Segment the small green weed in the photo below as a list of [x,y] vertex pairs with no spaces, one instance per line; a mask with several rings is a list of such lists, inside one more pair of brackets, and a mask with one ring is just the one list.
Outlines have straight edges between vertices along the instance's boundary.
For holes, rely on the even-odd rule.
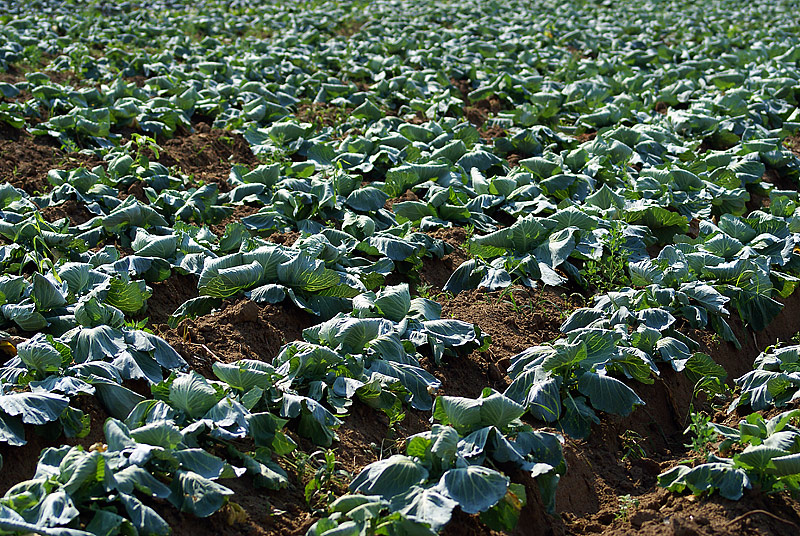
[[688,417],[691,421],[683,434],[691,434],[692,438],[691,443],[683,445],[704,456],[710,451],[709,444],[715,441],[717,435],[712,428],[708,426],[711,419],[708,415],[700,411],[695,411],[693,406],[690,406],[690,411]]
[[600,260],[590,260],[585,263],[581,273],[584,279],[584,284],[587,290],[597,293],[604,293],[630,285],[630,279],[627,272],[628,258],[625,246],[626,240],[623,234],[622,226],[614,224],[606,238],[604,246],[604,252]]
[[644,442],[644,438],[638,433],[632,430],[627,430],[621,435],[623,453],[622,460],[628,460],[643,459],[647,457],[645,449],[640,445]]
[[336,468],[337,463],[334,450],[329,449],[325,450],[319,450],[309,455],[303,452],[297,452],[295,456],[295,468],[299,479],[303,480],[312,470],[313,474],[306,484],[304,490],[305,499],[309,506],[316,509],[324,509],[336,498],[337,492],[341,492],[340,488],[344,488],[352,475],[345,470]]
[[630,494],[626,494],[618,497],[619,503],[619,509],[614,518],[624,522],[628,520],[629,517],[633,510],[637,508],[639,504],[639,499],[633,498]]

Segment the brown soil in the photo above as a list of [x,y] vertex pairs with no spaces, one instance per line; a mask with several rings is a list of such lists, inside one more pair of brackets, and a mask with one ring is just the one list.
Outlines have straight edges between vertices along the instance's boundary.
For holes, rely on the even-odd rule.
[[594,131],[588,131],[590,132],[585,132],[577,135],[576,138],[579,143],[583,143],[585,142],[594,140],[598,132]]
[[299,481],[294,474],[289,471],[290,485],[285,489],[277,491],[255,488],[252,477],[245,475],[236,479],[223,479],[218,482],[234,491],[231,501],[244,510],[245,515],[243,519],[233,515],[231,506],[224,506],[221,510],[207,518],[198,518],[194,516],[180,513],[168,503],[152,504],[173,530],[174,536],[194,536],[210,534],[222,536],[263,536],[276,534],[296,536],[302,536],[314,521],[305,500],[303,492],[303,482]]
[[506,160],[511,168],[519,167],[519,161],[526,157],[516,152],[513,152],[506,155]]
[[[662,368],[662,376],[651,385],[634,384],[633,389],[648,403],[626,418],[603,415],[603,425],[594,428],[592,435],[586,442],[568,441],[565,449],[569,470],[559,485],[558,506],[568,534],[600,533],[614,536],[626,534],[675,535],[789,534],[797,531],[790,523],[800,524],[800,504],[783,495],[768,496],[750,491],[738,503],[715,496],[704,498],[669,493],[656,486],[656,476],[691,455],[683,444],[687,441],[682,432],[687,425],[691,404],[714,414],[703,398],[692,399],[693,386],[684,375]],[[742,344],[741,351],[706,332],[686,332],[701,343],[701,351],[706,352],[727,370],[729,382],[752,369],[752,362],[765,346],[776,341],[788,341],[797,329],[795,320],[800,312],[800,296],[795,295],[783,301],[784,309],[766,330],[757,334],[745,328],[739,318],[731,318],[730,325]],[[735,414],[715,413],[714,420],[733,425],[749,411],[741,407]],[[639,504],[632,503],[627,518],[620,517],[620,496],[629,495]],[[782,522],[752,511],[761,509],[768,511],[789,522]],[[750,512],[747,517],[736,519]]]
[[474,324],[491,337],[491,345],[486,352],[474,352],[467,357],[450,359],[439,369],[432,370],[442,382],[442,394],[477,397],[485,386],[490,386],[501,391],[507,386],[508,380],[505,374],[510,364],[510,358],[531,346],[551,341],[560,335],[559,328],[565,317],[577,307],[569,298],[550,288],[532,289],[518,285],[505,290],[489,292],[480,289],[462,292],[453,298],[443,295],[438,298],[442,305],[442,318],[453,318]]
[[349,20],[344,20],[339,23],[335,30],[336,34],[346,37],[350,37],[358,32],[365,23],[365,20],[359,20],[347,19]]
[[472,90],[471,82],[467,79],[458,79],[451,78],[450,83],[456,88],[464,102],[468,102],[467,98],[469,94]]
[[[777,170],[773,168],[767,168],[761,179],[765,182],[780,190],[798,190],[798,184],[791,179],[783,175]],[[750,200],[746,202],[746,208],[748,212],[755,210],[768,209],[771,203],[769,197],[761,195],[755,192],[749,192],[750,196]]]
[[[772,185],[777,189],[782,190],[798,190],[798,183],[795,181],[783,175],[773,168],[767,168],[762,178],[762,180]],[[769,205],[767,201],[767,208]]]
[[245,205],[237,205],[233,207],[233,212],[217,224],[209,225],[209,229],[220,238],[224,235],[225,228],[229,223],[240,222],[242,218],[252,215],[258,212],[264,206],[260,206],[244,204]]
[[84,205],[74,200],[67,200],[58,205],[50,206],[40,210],[44,219],[50,222],[54,222],[60,219],[67,218],[72,226],[79,225],[93,218],[95,215],[89,212]]
[[[462,110],[468,121],[478,127],[481,127],[492,115],[496,115],[501,110],[507,109],[508,105],[505,101],[496,95],[492,95],[486,99],[481,99],[473,103],[469,98],[469,95],[472,91],[472,85],[470,80],[450,78],[450,83],[455,87],[464,103]],[[483,138],[490,138],[505,136],[505,131],[498,127],[492,127],[482,131]]]
[[495,138],[506,137],[507,133],[502,127],[496,126],[492,126],[487,128],[483,128],[480,130],[481,136],[485,139],[491,140]]
[[185,320],[175,329],[162,329],[160,333],[187,361],[192,368],[212,378],[211,366],[216,360],[228,363],[243,359],[257,359],[269,362],[275,357],[283,344],[302,338],[302,330],[316,323],[316,318],[291,304],[283,303],[275,305],[260,306],[248,299],[234,299],[224,303],[220,311],[192,320]]
[[449,228],[441,228],[428,233],[431,237],[440,239],[452,246],[453,251],[440,259],[431,257],[423,259],[423,265],[419,273],[420,285],[428,286],[434,294],[439,294],[453,272],[464,262],[469,259],[469,255],[463,248],[467,238],[466,231],[458,226]]
[[[471,104],[465,104],[463,111],[465,116],[469,122],[479,127],[481,127],[491,116],[495,115],[506,107],[506,103],[494,94],[487,99],[481,99]],[[498,137],[506,134],[501,129],[499,130],[503,133],[492,137]]]
[[70,170],[83,166],[89,168],[94,167],[102,162],[95,157],[77,153],[67,153],[55,146],[50,138],[44,137],[31,137],[22,133],[17,140],[0,139],[0,179],[33,195],[51,190],[52,186],[47,179],[47,172],[53,169]]
[[219,129],[213,129],[204,123],[198,123],[195,132],[162,142],[158,162],[168,167],[176,166],[184,173],[193,176],[195,181],[213,182],[218,184],[221,192],[230,190],[227,180],[229,176],[232,164],[237,163],[249,166],[255,165],[257,161],[245,139],[239,134]]
[[405,193],[398,197],[392,198],[387,200],[384,206],[387,210],[392,210],[393,205],[396,203],[410,201],[419,201],[419,197],[415,193],[407,189]]
[[55,437],[46,434],[32,425],[24,425],[25,437],[28,441],[26,445],[19,447],[11,447],[4,443],[0,443],[0,454],[3,464],[0,473],[0,495],[4,495],[9,488],[18,483],[30,479],[34,475],[41,451],[46,448],[67,445],[73,446],[80,445],[87,449],[96,442],[104,442],[103,424],[109,416],[97,398],[86,396],[80,396],[72,400],[72,406],[83,411],[90,417],[90,431],[85,438],[68,438],[62,435]]
[[166,326],[162,326],[181,304],[188,300],[198,296],[197,277],[190,274],[185,275],[174,272],[169,278],[164,281],[151,284],[152,296],[148,299],[145,311],[139,314],[139,318],[148,318],[149,324],[158,328],[167,329]]
[[298,231],[291,231],[290,232],[278,233],[274,233],[268,236],[266,239],[276,244],[284,245],[289,247],[293,245],[301,235]]
[[800,134],[792,136],[785,139],[783,143],[791,151],[796,155],[800,156]]

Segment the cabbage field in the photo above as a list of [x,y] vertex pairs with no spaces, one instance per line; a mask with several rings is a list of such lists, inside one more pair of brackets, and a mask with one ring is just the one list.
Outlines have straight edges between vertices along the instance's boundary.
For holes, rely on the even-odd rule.
[[800,527],[800,112],[800,4],[795,0],[502,1],[348,0],[144,0],[140,2],[0,0],[0,492],[0,535],[90,536],[203,535],[411,536],[452,535],[796,535]]

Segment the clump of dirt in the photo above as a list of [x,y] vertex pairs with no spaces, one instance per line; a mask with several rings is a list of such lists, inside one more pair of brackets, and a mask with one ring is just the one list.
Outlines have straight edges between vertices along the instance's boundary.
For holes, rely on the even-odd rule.
[[481,289],[461,292],[455,297],[440,295],[438,299],[442,305],[442,318],[455,318],[478,326],[483,334],[491,336],[491,346],[484,352],[473,351],[469,356],[446,359],[438,368],[426,363],[442,383],[442,394],[477,397],[483,388],[489,386],[501,391],[509,384],[506,375],[511,357],[532,346],[550,341],[560,336],[559,328],[564,318],[578,306],[565,296],[550,288],[534,289],[515,285],[507,290],[488,292]]
[[363,20],[347,19],[339,22],[335,29],[335,33],[342,36],[346,37],[350,37],[357,33],[365,23],[367,21]]
[[[800,186],[797,181],[783,174],[778,170],[771,167],[767,167],[761,179],[764,182],[771,185],[776,189],[780,190],[797,191]],[[765,210],[769,208],[771,203],[769,196],[762,195],[760,188],[759,191],[749,191],[750,198],[745,205],[748,212],[755,210]]]
[[103,428],[105,421],[109,415],[100,403],[98,399],[92,396],[79,396],[72,399],[71,406],[81,410],[90,418],[90,432],[85,438],[68,438],[64,436],[45,432],[45,427],[24,424],[25,437],[29,443],[22,446],[10,446],[6,443],[0,443],[0,454],[3,464],[0,474],[0,495],[4,494],[9,488],[34,476],[41,451],[49,447],[74,446],[80,445],[87,449],[96,442],[105,443]]
[[0,140],[9,140],[18,141],[21,135],[25,133],[20,129],[16,128],[3,121],[0,121]]
[[457,227],[442,227],[426,233],[433,238],[442,240],[450,245],[455,249],[462,249],[469,237],[467,230],[462,227]]
[[31,137],[22,133],[17,140],[0,140],[0,179],[33,195],[47,192],[53,188],[47,178],[47,172],[53,169],[70,170],[83,166],[90,168],[102,163],[97,157],[78,153],[67,153],[52,144],[52,139],[44,137]]
[[266,239],[276,244],[288,246],[292,246],[297,240],[301,235],[301,233],[296,231],[289,231],[291,232],[275,233],[268,236]]
[[579,143],[585,143],[585,142],[594,140],[596,138],[597,132],[595,131],[588,131],[577,135],[576,138]]
[[175,310],[186,301],[199,296],[197,287],[198,277],[191,274],[184,275],[176,272],[163,281],[150,284],[152,295],[148,300],[146,310],[138,315],[137,319],[147,318],[150,325],[163,329],[169,329],[165,326],[160,326],[166,323]]
[[624,517],[621,513],[623,507],[618,506],[616,511],[608,510],[603,517],[608,520],[605,527],[595,522],[585,525],[573,533],[601,532],[608,536],[619,536],[633,534],[648,536],[676,536],[680,535],[695,536],[738,536],[742,535],[777,536],[796,536],[800,519],[796,502],[782,495],[765,495],[757,491],[746,491],[744,497],[738,501],[727,500],[717,495],[702,499],[674,494],[662,489],[658,489],[652,492],[632,498],[634,502],[627,504]]
[[237,163],[252,166],[256,164],[257,160],[243,136],[236,133],[210,127],[204,123],[198,123],[194,133],[167,140],[161,144],[158,160],[150,153],[151,158],[168,167],[176,166],[185,173],[194,177],[195,181],[216,182],[222,193],[231,190],[227,181],[233,163]]
[[400,196],[393,198],[387,200],[384,206],[384,208],[388,210],[392,210],[393,205],[396,203],[410,201],[419,201],[419,197],[415,193],[410,190],[406,190],[406,192]]
[[513,356],[529,347],[553,340],[561,335],[559,328],[568,315],[581,305],[559,291],[548,287],[533,289],[519,285],[515,285],[506,289],[488,292],[482,289],[464,291],[451,298],[442,296],[442,318],[455,318],[478,325],[483,333],[489,334],[492,338],[492,344],[489,351],[498,361]]
[[244,218],[258,212],[263,206],[252,204],[245,204],[241,205],[234,205],[232,213],[217,224],[208,225],[209,229],[216,235],[221,238],[224,235],[226,226],[231,223],[239,222]]
[[666,102],[662,101],[657,101],[654,106],[654,110],[658,113],[661,114],[666,115],[669,109],[669,105]]
[[527,157],[516,152],[512,152],[506,155],[506,160],[511,168],[519,167],[519,161]]
[[565,48],[577,59],[594,59],[596,56],[594,52],[590,51],[586,52],[576,47],[568,44]]
[[481,128],[480,131],[481,136],[485,139],[490,140],[507,136],[507,132],[501,127],[496,125],[486,128]]
[[50,222],[54,222],[61,219],[66,218],[70,221],[70,225],[75,226],[86,222],[93,218],[95,215],[88,211],[85,205],[74,200],[66,200],[63,203],[43,208],[40,212],[45,220]]
[[786,147],[792,152],[796,155],[800,156],[800,134],[788,137],[783,142]]
[[[501,111],[508,108],[508,103],[500,97],[496,95],[492,95],[487,98],[473,102],[469,99],[469,95],[473,90],[471,81],[467,79],[459,79],[451,78],[450,82],[457,90],[464,104],[462,108],[463,113],[469,122],[478,127],[482,127],[489,117],[496,114]],[[492,127],[482,131],[483,137],[491,139],[497,137],[501,137],[506,135],[504,130],[498,127]]]
[[[777,189],[782,190],[798,190],[798,183],[790,178],[783,175],[775,169],[768,167],[762,177],[762,180],[772,185]],[[767,199],[767,203],[766,207],[770,206]]]
[[243,298],[227,301],[220,311],[192,320],[187,319],[180,323],[177,328],[161,331],[160,335],[180,353],[192,368],[212,378],[211,365],[216,361],[228,363],[243,359],[256,359],[269,362],[276,356],[283,344],[302,338],[302,330],[318,322],[316,318],[292,305],[282,304],[260,306],[254,302]]
[[[482,127],[488,119],[502,110],[506,108],[506,103],[499,96],[493,95],[486,99],[481,99],[473,103],[465,104],[463,108],[464,115],[470,123],[478,127]],[[500,134],[489,136],[489,133],[497,133],[498,127],[493,127],[485,131],[485,137],[497,137],[504,136],[505,132],[501,129],[499,129]]]
[[459,93],[461,98],[464,102],[468,102],[468,96],[472,89],[471,81],[467,79],[460,79],[450,78],[450,83],[456,88]]
[[155,509],[170,526],[175,536],[195,536],[199,534],[212,534],[222,536],[264,536],[278,534],[290,536],[302,536],[315,520],[306,504],[303,489],[303,483],[298,480],[296,475],[288,471],[290,483],[286,489],[274,491],[256,487],[251,476],[247,474],[235,479],[222,479],[217,482],[232,490],[231,504],[225,506],[218,512],[206,518],[199,518],[187,513],[182,513],[164,501],[150,501],[149,505]]
[[439,293],[455,270],[464,262],[470,258],[467,252],[462,248],[467,240],[467,231],[460,227],[450,227],[437,229],[426,234],[434,238],[441,239],[453,248],[452,252],[440,259],[431,257],[423,259],[423,265],[419,272],[420,285],[429,287],[430,291],[435,294]]
[[[704,153],[710,150],[723,151],[727,150],[733,147],[736,143],[726,142],[713,135],[712,135],[703,139],[697,149],[697,153],[700,154]],[[675,109],[680,109],[678,105]]]

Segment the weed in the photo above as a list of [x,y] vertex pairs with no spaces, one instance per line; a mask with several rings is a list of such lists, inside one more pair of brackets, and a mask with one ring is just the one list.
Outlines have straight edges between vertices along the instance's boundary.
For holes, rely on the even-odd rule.
[[504,303],[509,304],[514,312],[518,314],[520,313],[525,305],[518,303],[514,295],[514,286],[509,286],[502,290],[499,295],[497,299],[498,303]]
[[139,330],[144,331],[150,333],[154,333],[151,329],[147,327],[148,319],[147,317],[139,320],[126,320],[125,323],[126,326],[134,330]]
[[337,464],[334,450],[328,449],[316,451],[310,455],[304,452],[296,452],[295,454],[293,466],[299,480],[305,480],[313,470],[313,474],[306,484],[304,490],[305,500],[310,507],[316,509],[325,509],[336,497],[337,491],[340,491],[353,476],[343,469],[336,469]]
[[417,286],[416,290],[419,296],[426,299],[432,299],[434,292],[434,287],[427,283],[423,283]]
[[704,456],[710,451],[709,446],[716,438],[716,434],[709,424],[711,420],[710,416],[700,411],[695,411],[693,406],[690,406],[690,411],[688,417],[691,421],[683,434],[692,434],[691,443],[683,445]]
[[585,263],[582,272],[585,287],[589,290],[598,293],[605,293],[631,284],[627,273],[628,255],[626,251],[626,242],[621,225],[613,224],[606,238],[604,246],[604,253],[599,261],[590,260]]
[[149,161],[144,152],[146,148],[151,150],[156,159],[159,159],[161,147],[157,144],[155,139],[149,136],[136,133],[133,133],[129,142],[124,145],[126,149],[135,151],[135,159],[142,167],[147,168],[149,165]]
[[622,460],[630,460],[643,459],[647,457],[645,449],[640,445],[644,442],[644,438],[636,432],[632,430],[627,430],[621,435],[623,453]]
[[637,508],[639,504],[639,500],[633,497],[629,494],[618,496],[619,504],[619,509],[614,518],[626,522],[633,510]]
[[416,291],[419,297],[439,302],[453,299],[453,295],[450,291],[444,292],[437,292],[435,287],[427,283],[421,283],[416,287]]

